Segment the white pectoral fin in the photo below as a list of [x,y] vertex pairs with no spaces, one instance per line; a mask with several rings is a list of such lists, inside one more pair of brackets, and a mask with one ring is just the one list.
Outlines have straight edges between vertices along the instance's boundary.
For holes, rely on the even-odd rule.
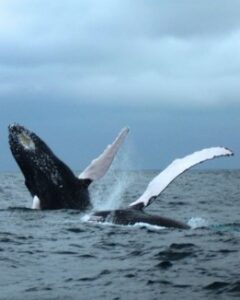
[[155,198],[176,178],[184,172],[196,165],[205,161],[218,157],[225,156],[229,156],[234,155],[232,151],[226,148],[222,147],[212,147],[214,148],[209,148],[201,150],[193,153],[183,158],[174,160],[170,165],[159,174],[150,182],[145,191],[138,199],[130,204],[131,208],[133,206],[144,207],[148,206],[154,198]]
[[33,198],[32,209],[41,209],[40,203],[40,199],[35,195]]
[[79,179],[89,179],[93,181],[97,180],[103,177],[106,173],[111,165],[113,160],[117,153],[120,147],[124,141],[129,131],[129,128],[123,128],[117,137],[112,144],[108,145],[107,147],[100,156],[93,160],[87,168],[79,175]]

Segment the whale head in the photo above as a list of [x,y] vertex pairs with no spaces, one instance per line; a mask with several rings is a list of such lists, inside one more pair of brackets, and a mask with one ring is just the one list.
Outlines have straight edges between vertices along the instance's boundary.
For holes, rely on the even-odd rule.
[[[16,123],[9,125],[8,129],[9,131],[9,143],[11,151],[15,159],[22,171],[25,176],[34,172],[35,173],[39,172],[42,173],[47,177],[51,177],[52,180],[56,182],[56,184],[61,182],[61,175],[57,166],[58,160],[51,150],[41,138],[34,133],[22,126]],[[56,173],[54,177],[54,173]]]
[[9,136],[9,143],[11,151],[25,178],[25,183],[33,197],[36,196],[40,199],[40,208],[45,209],[72,208],[86,209],[90,203],[87,187],[89,182],[77,178],[69,167],[59,159],[42,139],[38,135],[22,126],[14,123],[8,126]]
[[14,123],[14,124],[9,125],[8,129],[9,131],[9,142],[11,149],[14,153],[15,157],[21,156],[23,157],[27,152],[31,152],[33,153],[28,153],[28,155],[34,155],[35,151],[40,147],[43,151],[44,147],[47,153],[50,150],[44,142],[34,133],[22,126],[18,124]]

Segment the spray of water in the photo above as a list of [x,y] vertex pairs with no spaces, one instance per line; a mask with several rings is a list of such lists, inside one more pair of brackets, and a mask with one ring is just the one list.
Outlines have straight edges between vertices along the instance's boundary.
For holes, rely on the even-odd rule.
[[193,229],[199,228],[202,227],[207,227],[209,225],[206,219],[199,217],[193,217],[188,221],[188,225]]
[[124,195],[130,188],[134,180],[134,173],[130,172],[129,171],[131,167],[131,156],[130,151],[125,149],[124,151],[125,152],[121,151],[114,161],[110,169],[106,175],[101,181],[100,183],[96,183],[91,190],[91,196],[93,205],[95,210],[109,210],[116,209],[120,207],[124,200]]

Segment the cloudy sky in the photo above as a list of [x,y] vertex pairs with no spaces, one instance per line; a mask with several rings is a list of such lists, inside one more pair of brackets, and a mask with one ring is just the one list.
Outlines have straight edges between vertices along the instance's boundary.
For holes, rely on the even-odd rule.
[[17,166],[13,160],[8,148],[7,137],[7,125],[12,122],[21,123],[39,134],[63,160],[74,169],[82,169],[110,143],[119,130],[126,125],[132,129],[121,155],[127,155],[132,168],[164,168],[173,158],[183,156],[191,152],[205,147],[221,145],[227,146],[235,151],[235,157],[206,163],[205,168],[240,168],[240,19],[240,0],[203,0],[199,1],[187,0],[88,0],[1,0],[0,7],[0,170],[17,170]]

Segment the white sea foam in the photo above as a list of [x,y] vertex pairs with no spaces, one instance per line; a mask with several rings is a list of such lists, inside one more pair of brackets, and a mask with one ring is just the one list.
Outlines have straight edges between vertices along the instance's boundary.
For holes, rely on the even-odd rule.
[[193,229],[199,228],[202,227],[207,227],[209,225],[207,220],[201,217],[193,217],[188,221],[188,225]]
[[81,219],[82,222],[88,222],[90,220],[91,216],[91,214],[86,214],[82,216]]

